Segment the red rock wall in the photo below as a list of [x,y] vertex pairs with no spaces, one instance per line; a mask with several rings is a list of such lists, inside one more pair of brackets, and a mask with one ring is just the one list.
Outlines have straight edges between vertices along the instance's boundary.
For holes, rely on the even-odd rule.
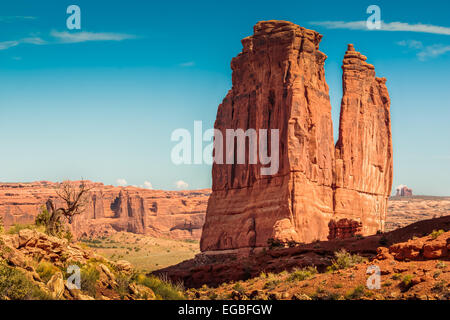
[[[246,164],[214,164],[212,172],[213,182],[213,191],[209,201],[201,242],[201,251],[209,251],[260,247],[266,246],[268,238],[274,238],[284,241],[310,242],[319,239],[325,240],[329,234],[328,222],[332,219],[339,220],[346,217],[362,222],[364,234],[382,229],[385,217],[388,185],[392,183],[392,149],[389,118],[389,100],[383,79],[375,79],[373,69],[361,63],[360,70],[356,67],[361,59],[347,54],[344,64],[344,92],[341,137],[335,152],[329,95],[324,73],[325,54],[319,51],[320,34],[285,21],[266,21],[255,24],[254,35],[242,40],[243,51],[232,60],[232,87],[218,109],[215,127],[226,137],[226,129],[280,129],[280,164],[278,173],[271,176],[261,176],[260,165],[248,164],[249,155],[247,147]],[[355,133],[347,127],[355,120],[354,102],[364,99],[360,112],[368,114],[355,117],[362,120]],[[352,98],[346,93],[361,90],[361,99]],[[346,167],[348,158],[354,162],[354,156],[358,157],[351,170]],[[340,159],[336,170],[335,153]],[[367,148],[371,152],[361,151],[361,147]],[[358,175],[352,179],[348,178],[350,174]],[[368,123],[376,118],[375,124]],[[224,145],[222,152],[226,154]]]
[[233,86],[218,109],[215,127],[225,135],[225,129],[280,129],[280,163],[278,173],[272,176],[260,176],[260,165],[213,164],[213,192],[209,201],[201,245],[202,251],[265,246],[269,237],[286,240],[309,241],[326,237],[328,233],[327,223],[333,213],[332,190],[334,151],[330,101],[324,75],[324,63],[326,56],[318,50],[321,35],[288,22],[270,21],[258,23],[254,28],[254,35],[243,40],[243,50],[231,63],[233,71]]
[[357,219],[363,222],[362,229],[363,234],[374,234],[379,230],[383,230],[386,217],[388,198],[391,192],[393,172],[393,151],[391,133],[390,110],[390,100],[384,78],[376,78],[374,67],[366,62],[367,58],[354,50],[353,45],[349,45],[343,61],[343,93],[339,131],[339,139],[336,145],[335,204],[335,219],[346,218]]
[[[71,227],[73,232],[77,237],[102,234],[117,231],[126,231],[160,237],[167,237],[177,239],[199,239],[200,237],[210,190],[182,191],[178,192],[174,191],[149,190],[132,187],[121,187],[105,186],[100,183],[89,183],[95,188],[90,192],[89,203],[85,212],[81,215],[76,217]],[[7,227],[17,223],[22,224],[33,223],[36,216],[49,198],[53,199],[58,203],[56,192],[57,184],[49,182],[0,184],[0,215],[4,218],[4,222]]]

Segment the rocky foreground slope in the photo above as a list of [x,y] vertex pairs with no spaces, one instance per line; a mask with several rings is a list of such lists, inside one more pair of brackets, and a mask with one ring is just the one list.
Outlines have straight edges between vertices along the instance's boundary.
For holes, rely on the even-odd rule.
[[[225,138],[227,129],[247,131],[253,129],[261,135],[260,130],[279,130],[279,169],[265,176],[261,169],[269,165],[245,163],[222,164],[214,162],[212,174],[213,184],[201,240],[201,250],[205,252],[235,249],[248,250],[265,247],[269,238],[285,241],[308,242],[348,236],[346,229],[350,227],[352,233],[371,234],[384,230],[388,197],[392,188],[393,160],[390,115],[390,100],[384,78],[376,78],[374,67],[366,62],[366,58],[349,45],[343,61],[343,94],[338,143],[334,145],[329,89],[325,79],[324,64],[327,56],[318,49],[322,35],[289,22],[288,21],[259,21],[254,27],[254,34],[242,40],[243,50],[231,63],[233,86],[218,109],[215,127]],[[221,151],[216,149],[216,154],[230,154],[224,144]],[[267,149],[278,156],[271,141]],[[245,150],[247,160],[252,156],[250,147]]]
[[[203,222],[210,190],[180,191],[170,191],[150,190],[133,187],[121,187],[107,186],[100,183],[88,182],[89,187],[93,188],[89,195],[89,202],[84,213],[76,217],[71,227],[72,231],[77,238],[85,236],[100,236],[117,231],[125,231],[159,237],[167,237],[175,239],[199,239]],[[34,223],[35,218],[49,198],[58,203],[56,192],[59,184],[43,181],[30,183],[0,183],[0,214],[6,227],[16,224],[27,224]]]
[[[36,230],[24,229],[15,234],[11,235],[0,234],[0,300],[8,299],[21,300],[61,299],[68,300],[118,300],[122,299],[129,300],[180,299],[184,298],[183,294],[180,289],[169,283],[137,273],[129,262],[123,260],[112,262],[77,244],[71,243],[64,239],[49,236]],[[76,285],[76,281],[67,281],[74,274],[74,267],[79,269],[79,288],[71,286],[69,283]]]
[[[432,265],[436,265],[441,260],[449,261],[450,255],[450,215],[440,218],[421,221],[391,232],[365,237],[360,236],[342,240],[320,241],[308,244],[299,244],[291,248],[275,248],[255,254],[250,257],[238,257],[234,254],[226,255],[222,254],[212,255],[199,254],[194,260],[185,261],[175,266],[159,270],[155,274],[167,274],[172,280],[177,281],[182,280],[187,287],[199,288],[204,284],[215,287],[225,282],[236,281],[242,281],[253,278],[258,278],[261,272],[270,273],[279,273],[285,271],[291,271],[297,268],[315,267],[320,272],[324,272],[332,265],[335,258],[335,253],[343,249],[352,254],[357,254],[370,260],[371,264],[380,265],[381,270],[392,270],[394,266],[402,265],[403,269],[407,266],[405,270],[399,273],[404,273],[408,270],[416,275]],[[436,230],[442,230],[446,233],[436,238],[429,236]],[[321,276],[324,280],[329,276]],[[444,273],[450,271],[446,268]]]

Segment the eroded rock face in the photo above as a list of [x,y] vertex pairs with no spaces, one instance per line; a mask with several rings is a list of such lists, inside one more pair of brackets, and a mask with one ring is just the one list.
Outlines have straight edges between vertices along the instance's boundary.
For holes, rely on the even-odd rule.
[[[324,62],[327,56],[318,50],[321,34],[284,21],[268,21],[256,23],[253,36],[242,39],[243,51],[230,63],[233,70],[233,86],[219,107],[215,127],[226,137],[226,129],[256,129],[279,129],[279,169],[276,174],[262,177],[259,164],[214,164],[212,173],[213,179],[213,192],[208,203],[208,209],[201,244],[202,251],[265,246],[269,237],[286,240],[307,241],[326,237],[328,232],[327,224],[333,213],[332,192],[334,151],[330,101],[324,75]],[[246,152],[249,159],[249,148]]]
[[393,153],[390,116],[390,100],[386,86],[386,78],[376,78],[374,67],[366,62],[366,57],[355,51],[353,45],[349,45],[343,61],[343,93],[339,129],[339,139],[336,145],[336,159],[334,207],[335,219],[349,218],[361,221],[363,234],[373,234],[380,230],[384,230],[384,224],[386,219],[387,203],[392,187],[393,169]]
[[[101,236],[120,231],[126,231],[160,237],[169,237],[175,239],[199,239],[206,209],[207,201],[210,190],[183,191],[171,191],[149,190],[132,187],[120,187],[106,186],[101,183],[88,182],[92,188],[89,197],[89,202],[84,213],[74,219],[71,229],[76,237],[89,236]],[[6,227],[16,224],[26,224],[33,223],[37,215],[50,197],[58,205],[63,205],[58,200],[56,193],[58,184],[50,182],[35,182],[33,183],[22,183],[0,184],[0,214],[3,218]]]
[[[285,241],[309,242],[326,239],[329,234],[328,223],[333,219],[337,221],[348,218],[362,224],[362,234],[374,233],[383,229],[389,191],[392,180],[392,149],[389,113],[389,99],[384,79],[376,79],[373,67],[364,62],[364,58],[350,46],[344,60],[344,95],[339,144],[334,146],[329,92],[324,73],[325,54],[319,51],[320,34],[285,21],[265,21],[255,24],[254,35],[242,40],[243,50],[231,63],[233,86],[218,109],[215,126],[225,138],[227,129],[241,130],[279,129],[279,171],[271,176],[261,176],[261,164],[214,164],[212,172],[213,182],[213,192],[209,200],[206,218],[201,241],[201,251],[210,251],[261,247],[266,246],[269,238]],[[248,146],[245,159],[250,159]],[[218,153],[227,154],[225,148]],[[356,122],[358,126],[350,127]]]

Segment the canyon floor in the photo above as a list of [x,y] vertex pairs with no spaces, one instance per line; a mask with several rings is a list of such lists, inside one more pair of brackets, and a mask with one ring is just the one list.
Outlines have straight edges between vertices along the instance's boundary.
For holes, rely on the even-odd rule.
[[172,265],[194,258],[195,255],[199,253],[199,243],[195,240],[178,240],[154,237],[126,232],[121,232],[105,237],[89,239],[81,239],[80,241],[83,245],[92,249],[98,254],[112,261],[125,260],[130,262],[137,270],[149,272]]

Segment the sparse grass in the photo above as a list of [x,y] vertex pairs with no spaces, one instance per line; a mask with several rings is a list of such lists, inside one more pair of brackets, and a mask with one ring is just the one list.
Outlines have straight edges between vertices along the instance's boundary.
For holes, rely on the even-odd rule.
[[439,230],[433,230],[433,231],[430,235],[432,239],[436,239],[445,232],[445,231],[441,229]]
[[397,273],[395,273],[391,278],[394,280],[400,280],[402,276],[401,274]]
[[341,250],[334,253],[335,257],[332,262],[332,265],[327,268],[328,271],[336,271],[342,269],[346,269],[352,267],[357,264],[364,262],[366,259],[356,254],[353,255],[348,252],[344,249]]
[[61,270],[51,263],[46,261],[41,261],[38,265],[36,269],[36,271],[39,275],[42,280],[47,283],[51,278],[54,274],[60,271]]
[[20,271],[12,267],[7,266],[4,262],[0,262],[0,301],[7,298],[13,300],[47,300],[52,298],[46,294],[46,293],[42,291],[35,285]]
[[155,294],[157,298],[165,300],[182,300],[186,298],[183,294],[184,289],[181,284],[174,284],[166,279],[162,279],[155,276],[147,276],[140,274],[136,276],[135,281],[139,284],[146,286],[151,289],[152,289]]
[[310,278],[317,274],[317,270],[316,267],[306,267],[308,268],[298,269],[294,269],[294,270],[289,276],[287,279],[287,281],[293,282],[294,281],[302,281]]
[[410,287],[412,283],[412,279],[415,277],[412,275],[405,275],[403,278],[401,283],[405,289]]
[[355,300],[359,299],[364,296],[365,292],[365,287],[362,285],[360,285],[358,286],[346,294],[346,299]]
[[90,296],[95,297],[96,297],[97,293],[96,292],[96,285],[100,275],[99,271],[96,269],[95,265],[91,264],[87,264],[81,268],[81,290],[87,292]]

